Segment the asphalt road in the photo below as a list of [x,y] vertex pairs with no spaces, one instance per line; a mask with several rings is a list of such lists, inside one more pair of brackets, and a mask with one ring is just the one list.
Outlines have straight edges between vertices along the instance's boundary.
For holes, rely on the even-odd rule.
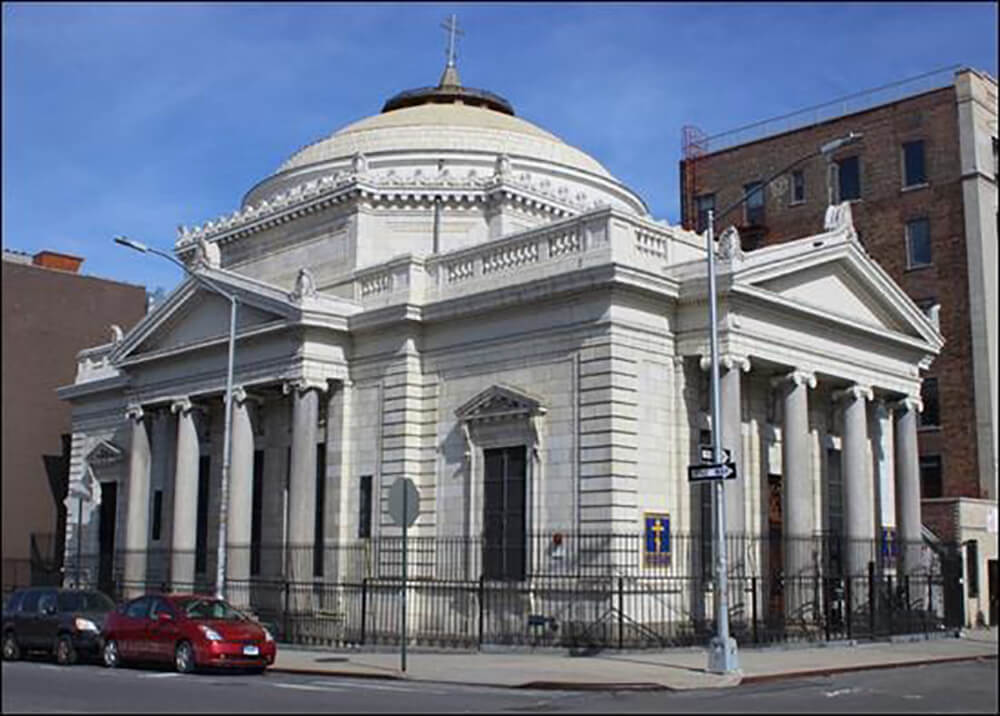
[[790,679],[729,689],[680,692],[655,691],[583,692],[519,690],[353,678],[304,676],[271,672],[265,675],[221,674],[179,675],[164,669],[109,669],[85,664],[64,669],[41,661],[2,663],[2,713],[346,713],[566,712],[571,713],[804,713],[997,712],[997,660],[991,660],[848,673],[829,677]]

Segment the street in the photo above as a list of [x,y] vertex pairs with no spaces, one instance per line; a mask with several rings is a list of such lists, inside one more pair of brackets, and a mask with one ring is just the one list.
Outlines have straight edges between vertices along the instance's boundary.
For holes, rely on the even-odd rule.
[[186,712],[257,713],[404,712],[408,713],[523,712],[611,713],[620,712],[669,713],[700,712],[719,713],[972,712],[995,713],[997,709],[997,660],[988,660],[855,672],[829,677],[791,679],[719,690],[584,692],[526,690],[390,680],[312,676],[273,672],[260,676],[237,674],[180,675],[165,669],[107,669],[93,664],[62,668],[40,660],[2,664],[2,709],[4,713],[163,713]]

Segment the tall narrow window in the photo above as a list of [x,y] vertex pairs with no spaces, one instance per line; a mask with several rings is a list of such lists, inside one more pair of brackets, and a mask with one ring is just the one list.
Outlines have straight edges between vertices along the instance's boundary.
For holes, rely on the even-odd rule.
[[326,443],[321,443],[318,447],[316,464],[315,511],[313,554],[313,577],[320,577],[324,576],[324,562],[323,558],[324,536],[325,495],[326,473]]
[[764,224],[764,215],[765,199],[763,187],[761,182],[756,181],[744,185],[744,191],[746,198],[745,204],[746,218],[746,224],[753,226],[759,226]]
[[792,171],[791,192],[791,204],[797,204],[805,202],[805,187],[804,172],[800,170]]
[[942,468],[940,455],[927,455],[919,457],[919,466],[922,498],[930,498],[941,497],[943,493],[942,486]]
[[838,169],[838,181],[839,197],[838,201],[845,201],[861,199],[859,156],[852,156],[840,160],[836,162]]
[[207,570],[207,547],[208,525],[208,504],[210,480],[210,456],[205,455],[199,458],[198,495],[196,530],[195,565],[195,574],[204,574]]
[[906,222],[906,234],[907,268],[915,268],[930,265],[932,261],[932,257],[929,220],[924,218]]
[[153,509],[152,540],[157,541],[161,539],[162,515],[163,493],[162,489],[154,491]]
[[510,580],[524,580],[526,571],[526,448],[522,446],[484,450],[484,500],[483,559],[484,575],[487,579]]
[[708,224],[708,211],[715,209],[715,194],[705,194],[695,198],[697,217],[697,224],[696,231],[699,233],[706,231]]
[[358,534],[358,538],[371,538],[372,492],[372,475],[364,475],[360,477],[359,490],[359,501]]
[[921,391],[921,400],[924,407],[923,411],[919,415],[920,427],[940,427],[940,408],[939,403],[938,380],[936,377],[928,377],[923,380]]
[[253,461],[252,507],[251,528],[250,563],[250,575],[260,575],[261,567],[261,549],[263,494],[263,474],[264,450],[255,450]]
[[904,187],[910,187],[925,184],[927,180],[925,170],[924,141],[917,141],[907,142],[902,145],[903,149],[903,158],[904,172],[903,170]]

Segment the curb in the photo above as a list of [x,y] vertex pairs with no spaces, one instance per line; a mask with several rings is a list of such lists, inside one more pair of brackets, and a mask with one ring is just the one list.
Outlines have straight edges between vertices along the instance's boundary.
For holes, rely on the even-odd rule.
[[740,685],[764,683],[787,679],[829,675],[843,673],[918,666],[933,664],[978,661],[983,659],[996,660],[997,654],[984,655],[945,657],[879,664],[871,664],[837,667],[831,667],[789,672],[751,676],[744,676]]

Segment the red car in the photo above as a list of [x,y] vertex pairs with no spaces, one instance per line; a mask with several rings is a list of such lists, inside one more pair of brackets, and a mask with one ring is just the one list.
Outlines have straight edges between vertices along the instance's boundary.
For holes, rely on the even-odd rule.
[[209,595],[188,594],[145,595],[124,604],[108,615],[102,632],[104,665],[114,668],[125,662],[172,662],[178,672],[189,673],[200,667],[234,667],[262,672],[276,660],[276,644],[269,631],[246,614],[224,601]]

